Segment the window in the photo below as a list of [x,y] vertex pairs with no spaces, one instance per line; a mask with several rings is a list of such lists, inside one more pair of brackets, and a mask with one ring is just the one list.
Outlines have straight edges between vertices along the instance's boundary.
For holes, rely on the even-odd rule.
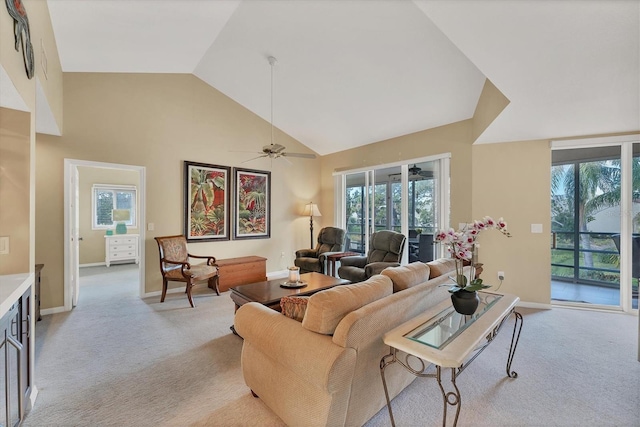
[[118,220],[114,221],[114,210],[119,210],[122,217],[123,211],[129,211],[128,219],[123,222],[128,226],[137,228],[136,207],[137,194],[135,186],[97,184],[93,186],[92,205],[92,229],[105,229],[114,227]]
[[393,230],[409,236],[410,251],[407,257],[408,262],[426,259],[431,260],[435,252],[433,244],[423,244],[423,254],[420,250],[420,240],[427,241],[438,228],[446,228],[448,224],[448,171],[449,153],[436,156],[377,166],[370,169],[335,172],[334,176],[338,177],[335,183],[337,225],[347,230],[347,250],[363,253],[368,252],[368,240],[371,233],[381,230]]

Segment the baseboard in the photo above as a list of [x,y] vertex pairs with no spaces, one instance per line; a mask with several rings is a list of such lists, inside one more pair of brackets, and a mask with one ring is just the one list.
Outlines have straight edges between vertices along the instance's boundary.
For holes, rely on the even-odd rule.
[[63,305],[59,307],[50,308],[46,309],[42,309],[40,312],[41,315],[47,315],[65,312],[66,311]]
[[101,266],[106,266],[106,263],[104,262],[100,262],[96,263],[92,263],[80,264],[79,267],[80,268],[94,267]]
[[521,301],[516,305],[519,307],[537,309],[541,309],[548,310],[553,308],[552,304],[547,304],[531,302],[525,302]]
[[288,277],[288,270],[279,270],[281,271],[276,271],[267,273],[267,280],[273,280],[275,279]]
[[28,411],[29,411],[34,407],[37,397],[38,393],[38,389],[36,385],[34,383],[31,388],[31,391],[29,397]]

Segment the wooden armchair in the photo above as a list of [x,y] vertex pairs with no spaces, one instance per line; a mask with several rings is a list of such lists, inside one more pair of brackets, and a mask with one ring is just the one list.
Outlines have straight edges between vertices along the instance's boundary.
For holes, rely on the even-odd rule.
[[[193,286],[196,282],[207,281],[208,287],[215,290],[217,295],[220,295],[218,286],[219,284],[219,273],[215,257],[207,256],[197,256],[188,253],[186,238],[182,235],[158,237],[154,238],[158,243],[160,259],[160,267],[163,279],[163,286],[161,302],[164,302],[166,296],[168,285],[168,281],[186,282],[186,291],[191,307],[195,307],[192,297],[191,291]],[[189,258],[206,259],[206,264],[193,264],[189,263]]]

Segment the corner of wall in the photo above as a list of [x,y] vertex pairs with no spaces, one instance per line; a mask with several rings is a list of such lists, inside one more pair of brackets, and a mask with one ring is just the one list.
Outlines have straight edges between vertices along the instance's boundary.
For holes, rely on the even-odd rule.
[[472,141],[475,141],[502,112],[511,101],[488,79],[486,79],[472,119]]

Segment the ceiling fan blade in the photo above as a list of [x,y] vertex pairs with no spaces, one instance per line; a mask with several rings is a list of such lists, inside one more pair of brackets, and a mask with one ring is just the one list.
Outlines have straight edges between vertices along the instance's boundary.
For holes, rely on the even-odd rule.
[[315,159],[316,157],[316,155],[314,154],[298,153],[281,153],[282,156],[292,157],[303,158]]
[[263,152],[252,151],[242,150],[229,150],[228,152],[245,153],[259,154],[263,154]]
[[253,158],[251,158],[240,163],[244,163],[261,158],[268,157],[270,157],[270,155],[266,154],[264,154]]

